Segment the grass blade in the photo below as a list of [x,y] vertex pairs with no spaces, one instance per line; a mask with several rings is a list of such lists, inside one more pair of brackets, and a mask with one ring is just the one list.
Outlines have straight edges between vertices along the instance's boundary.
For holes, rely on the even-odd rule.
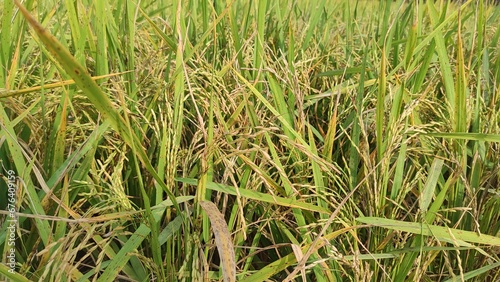
[[[294,199],[279,197],[251,190],[249,190],[211,182],[207,182],[207,188],[211,189],[215,191],[226,193],[233,195],[239,195],[246,198],[254,200],[259,201],[275,204],[287,207],[302,209],[322,213],[330,213],[330,210],[307,203],[301,202]],[[180,182],[192,185],[197,185],[198,181],[196,179],[182,178],[175,179]]]
[[362,223],[368,224],[394,230],[427,236],[432,236],[438,240],[450,243],[457,243],[461,245],[460,241],[480,244],[492,246],[500,246],[500,237],[493,236],[464,230],[457,229],[414,222],[408,222],[376,217],[358,217],[356,220]]
[[228,229],[226,222],[223,216],[217,208],[217,206],[211,202],[206,201],[202,201],[199,203],[203,209],[207,214],[210,220],[214,234],[218,250],[221,260],[223,276],[225,282],[232,282],[236,281],[236,268],[234,248],[231,236]]
[[434,192],[436,187],[439,176],[440,176],[442,167],[445,161],[442,159],[435,158],[430,169],[430,172],[422,192],[420,196],[420,209],[423,214],[427,213],[430,204],[434,196]]

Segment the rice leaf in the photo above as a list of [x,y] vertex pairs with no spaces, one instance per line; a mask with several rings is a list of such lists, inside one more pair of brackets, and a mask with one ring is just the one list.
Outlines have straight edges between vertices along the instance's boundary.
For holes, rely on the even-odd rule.
[[460,241],[493,246],[500,246],[500,237],[483,234],[479,234],[475,232],[457,229],[414,222],[408,222],[376,217],[360,217],[356,219],[359,222],[394,230],[427,236],[432,236],[438,240],[450,243],[456,243],[461,244]]
[[207,214],[210,220],[214,234],[218,250],[221,260],[223,277],[225,282],[232,282],[236,281],[236,268],[234,248],[230,234],[224,217],[220,212],[215,204],[211,202],[207,201],[200,201],[199,204]]
[[[207,182],[207,188],[220,192],[227,193],[233,195],[239,195],[246,198],[254,200],[259,201],[275,204],[287,207],[296,208],[313,211],[321,213],[330,213],[329,210],[315,205],[288,198],[284,198],[271,195],[251,190],[239,188],[234,187],[222,184],[211,182]],[[176,178],[177,181],[188,184],[193,185],[197,185],[197,180],[190,178]]]

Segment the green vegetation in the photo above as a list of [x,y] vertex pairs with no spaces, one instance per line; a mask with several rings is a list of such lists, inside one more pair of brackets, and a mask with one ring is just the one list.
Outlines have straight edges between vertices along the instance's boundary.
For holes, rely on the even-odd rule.
[[[4,0],[0,7],[0,190],[2,263],[0,277],[14,281],[470,281],[498,281],[500,262],[500,7],[480,0],[458,4],[447,1],[373,1],[327,0],[268,1],[67,0],[25,1]],[[15,274],[7,263],[11,253],[15,254]],[[13,211],[18,213],[15,228],[11,227]]]

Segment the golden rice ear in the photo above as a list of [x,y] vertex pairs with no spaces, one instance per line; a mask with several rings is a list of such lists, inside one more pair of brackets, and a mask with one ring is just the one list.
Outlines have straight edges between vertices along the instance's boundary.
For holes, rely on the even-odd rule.
[[228,227],[223,216],[220,212],[215,204],[211,202],[207,201],[203,201],[199,204],[207,214],[210,220],[214,234],[216,243],[221,260],[221,264],[223,273],[223,277],[225,282],[231,282],[236,281],[236,269],[234,248],[231,236],[229,232]]

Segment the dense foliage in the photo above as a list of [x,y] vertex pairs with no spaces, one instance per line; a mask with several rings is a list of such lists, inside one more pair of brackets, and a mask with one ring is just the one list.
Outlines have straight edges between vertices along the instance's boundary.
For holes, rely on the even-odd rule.
[[[376,1],[324,0],[268,1],[67,0],[23,1],[24,10],[12,0],[0,2],[0,145],[2,225],[0,235],[1,262],[9,262],[9,254],[15,253],[15,268],[0,264],[0,273],[14,281],[390,281],[495,281],[499,280],[500,141],[500,7],[482,1]],[[10,228],[12,214],[18,216],[14,228]]]

